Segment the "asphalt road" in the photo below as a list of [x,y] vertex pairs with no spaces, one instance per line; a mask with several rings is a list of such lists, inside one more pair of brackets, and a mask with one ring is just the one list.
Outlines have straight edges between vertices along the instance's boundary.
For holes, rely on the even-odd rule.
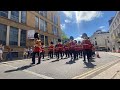
[[[55,60],[55,59],[43,61],[42,60],[41,64],[37,65],[30,65],[31,61],[31,59],[20,60],[10,61],[0,63],[0,79],[70,79],[77,76],[82,74],[88,71],[101,66],[112,61],[119,59],[119,57],[114,56],[107,54],[109,53],[103,52],[101,52],[99,53],[101,58],[96,58],[90,63],[85,63],[83,62],[83,58],[82,58],[78,60],[74,63],[69,63],[70,59],[63,59],[59,61],[53,62],[51,62]],[[36,62],[37,64],[37,59]]]

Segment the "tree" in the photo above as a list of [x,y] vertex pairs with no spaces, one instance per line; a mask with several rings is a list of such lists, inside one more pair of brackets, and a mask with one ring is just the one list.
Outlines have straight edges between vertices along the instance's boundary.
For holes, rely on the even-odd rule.
[[68,40],[68,37],[62,29],[61,38],[63,43],[65,40]]

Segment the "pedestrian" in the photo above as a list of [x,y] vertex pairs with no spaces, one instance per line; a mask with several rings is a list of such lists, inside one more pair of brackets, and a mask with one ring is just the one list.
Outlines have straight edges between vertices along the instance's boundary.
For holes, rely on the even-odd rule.
[[30,58],[30,48],[28,46],[27,51],[27,58]]
[[54,47],[53,42],[51,42],[49,47],[48,48],[48,57],[51,59],[53,59],[54,53]]
[[4,60],[3,59],[3,53],[4,47],[1,43],[0,46],[0,61]]
[[27,59],[28,55],[28,49],[26,48],[24,48],[23,57],[25,59]]
[[12,53],[13,49],[9,48],[11,47],[9,46],[8,45],[7,50],[6,60],[12,60]]
[[92,45],[88,37],[86,36],[84,36],[83,39],[82,44],[83,50],[83,54],[84,60],[82,61],[86,61],[86,55],[89,63],[90,62],[91,56],[91,45]]
[[75,61],[76,57],[75,49],[75,45],[76,45],[74,41],[74,37],[72,36],[70,36],[69,48],[70,52],[69,50],[71,58],[70,62],[71,61]]
[[30,59],[32,57],[33,49],[31,46],[30,51]]
[[41,55],[42,59],[44,59],[45,52],[44,47],[44,43],[42,41],[41,46],[42,51],[40,55]]
[[32,63],[30,64],[35,64],[35,56],[37,53],[38,57],[38,63],[36,64],[40,64],[41,62],[41,55],[40,55],[42,51],[41,46],[41,40],[39,39],[39,35],[40,34],[36,33],[34,35],[34,47],[32,57]]

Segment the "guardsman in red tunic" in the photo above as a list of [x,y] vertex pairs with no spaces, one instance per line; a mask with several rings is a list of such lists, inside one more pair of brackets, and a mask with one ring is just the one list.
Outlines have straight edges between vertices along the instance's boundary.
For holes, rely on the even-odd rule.
[[54,51],[54,47],[53,42],[51,42],[49,47],[48,48],[48,56],[51,58],[49,59],[53,59]]
[[86,57],[85,59],[86,55],[87,55],[88,62],[90,62],[91,56],[91,45],[92,45],[89,39],[87,38],[89,37],[84,37],[84,39],[81,44],[82,44],[83,50],[83,54],[84,60],[82,61],[86,61]]
[[41,55],[40,55],[42,51],[41,46],[41,40],[39,39],[39,35],[40,34],[36,33],[34,35],[34,46],[32,58],[32,64],[35,64],[35,56],[37,53],[38,57],[38,63],[36,64],[40,64],[41,62]]
[[77,42],[77,40],[73,40],[75,41],[75,60],[78,60],[78,54],[79,50]]
[[80,58],[82,58],[83,52],[82,46],[80,41],[78,41],[78,47],[79,53],[78,51],[79,57]]
[[69,48],[68,43],[69,42],[65,41],[64,48],[66,57],[64,58],[69,58]]
[[63,54],[62,53],[63,49],[63,45],[61,43],[61,39],[58,39],[58,44],[56,46],[56,51],[57,61],[59,61],[59,55],[61,55],[61,59],[63,59]]
[[76,55],[75,54],[75,45],[76,45],[74,41],[74,39],[71,35],[70,37],[69,48],[70,55],[71,57],[71,61],[75,61],[76,56],[75,58]]
[[42,48],[41,56],[43,56],[42,60],[43,59],[44,59],[45,50],[44,49],[44,43],[41,43],[41,50]]

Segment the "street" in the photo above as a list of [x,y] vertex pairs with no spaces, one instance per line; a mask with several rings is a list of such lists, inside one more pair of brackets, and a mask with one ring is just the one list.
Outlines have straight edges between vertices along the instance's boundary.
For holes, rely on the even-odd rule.
[[[42,61],[41,60],[41,64],[37,65],[30,65],[31,61],[31,59],[19,60],[3,62],[0,63],[0,79],[70,79],[75,78],[75,77],[83,74],[89,71],[104,65],[106,64],[114,61],[119,60],[119,57],[111,55],[106,52],[99,52],[101,58],[96,58],[91,61],[91,63],[85,63],[83,62],[83,58],[80,59],[75,61],[75,63],[68,62],[70,61],[70,57],[69,59],[63,59],[59,61],[51,62],[55,60],[55,59],[48,60]],[[97,73],[98,75],[98,72],[96,73],[87,79],[94,77]],[[36,62],[37,64],[37,59]]]

